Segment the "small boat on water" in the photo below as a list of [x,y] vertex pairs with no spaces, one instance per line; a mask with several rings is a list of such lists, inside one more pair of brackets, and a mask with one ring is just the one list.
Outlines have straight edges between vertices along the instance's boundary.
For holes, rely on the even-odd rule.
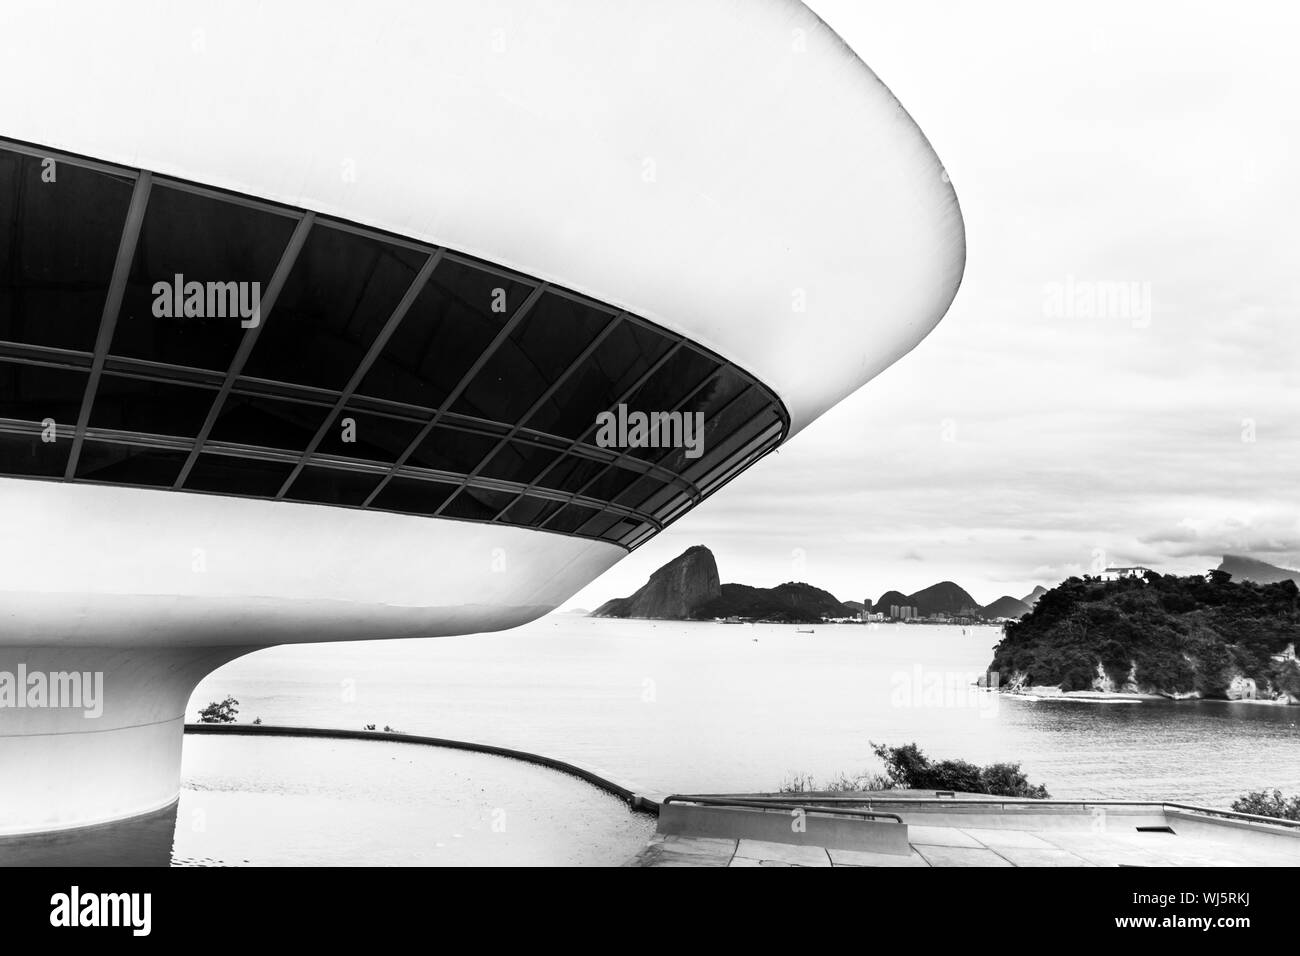
[[796,629],[795,633],[806,634],[811,634],[816,632],[812,629]]

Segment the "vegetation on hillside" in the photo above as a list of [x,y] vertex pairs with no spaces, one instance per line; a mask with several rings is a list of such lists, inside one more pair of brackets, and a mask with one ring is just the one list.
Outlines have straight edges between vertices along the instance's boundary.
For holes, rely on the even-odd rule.
[[1300,695],[1300,669],[1295,660],[1274,659],[1300,640],[1300,591],[1291,580],[1267,585],[1232,582],[1230,574],[1214,571],[1205,576],[1176,577],[1149,573],[1146,578],[1106,582],[1091,578],[1070,578],[1042,596],[1030,614],[1006,625],[989,670],[997,673],[1003,687],[1019,674],[1029,685],[1059,685],[1063,691],[1090,689],[1100,666],[1117,688],[1131,681],[1144,690],[1224,699],[1235,675],[1254,679],[1261,696]]
[[696,607],[691,616],[700,619],[739,617],[748,619],[794,623],[817,623],[828,617],[853,617],[856,611],[840,602],[829,592],[802,582],[790,582],[771,588],[759,588],[737,584],[725,584],[721,586],[721,595]]

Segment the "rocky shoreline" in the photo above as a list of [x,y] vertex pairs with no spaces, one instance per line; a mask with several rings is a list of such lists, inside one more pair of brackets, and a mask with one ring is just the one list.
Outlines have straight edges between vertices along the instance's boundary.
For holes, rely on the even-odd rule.
[[1150,693],[1139,693],[1133,694],[1091,691],[1061,691],[1059,687],[1038,686],[1017,691],[1001,691],[1006,696],[1015,699],[1050,700],[1090,703],[1141,703],[1190,700],[1229,704],[1239,704],[1273,706],[1299,706],[1300,702],[1293,699],[1238,698],[1234,699],[1203,697],[1197,694],[1181,695]]
[[1116,689],[1102,686],[1109,681],[1102,675],[1095,681],[1093,689],[1064,691],[1060,685],[1030,685],[1024,682],[1024,675],[1016,675],[1008,685],[998,688],[999,692],[1012,698],[1042,700],[1058,700],[1103,703],[1132,703],[1192,700],[1253,704],[1271,706],[1300,706],[1300,698],[1283,692],[1275,696],[1257,696],[1253,681],[1247,678],[1232,682],[1241,692],[1235,696],[1231,690],[1225,697],[1209,697],[1195,691],[1183,693],[1141,689],[1131,685]]

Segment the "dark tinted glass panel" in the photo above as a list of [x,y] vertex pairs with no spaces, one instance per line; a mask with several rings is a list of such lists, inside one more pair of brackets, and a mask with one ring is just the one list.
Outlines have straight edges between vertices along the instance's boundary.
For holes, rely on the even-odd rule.
[[[749,381],[734,369],[728,368],[710,380],[706,386],[696,392],[682,407],[683,412],[704,413],[706,427],[717,427],[717,416],[732,402],[730,401],[750,387]],[[750,389],[750,394],[758,394],[756,390]]]
[[478,434],[439,426],[433,429],[407,461],[408,465],[455,472],[464,474],[472,471],[499,442],[499,437]]
[[606,324],[613,319],[608,313],[588,307],[553,293],[545,293],[535,304],[521,323],[499,347],[452,408],[458,412],[503,422],[517,422],[534,403],[560,376]]
[[200,454],[186,480],[183,488],[227,494],[272,497],[276,495],[292,471],[293,465],[286,462],[270,462],[212,454]]
[[[719,429],[716,439],[706,444],[707,454],[696,460],[681,462],[681,473],[690,480],[697,482],[712,475],[719,465],[734,458],[750,443],[778,420],[775,411],[763,401],[762,396],[756,396],[754,404],[757,408],[757,415],[750,414],[747,419],[741,420],[742,410],[737,406],[736,421],[725,431]],[[750,404],[743,398],[735,404],[738,406]]]
[[[736,421],[736,406],[744,406],[741,415],[751,414],[764,403],[760,399],[745,406],[746,400],[757,395],[756,391],[734,403],[749,383],[733,370],[727,369],[714,376],[677,411],[672,414],[667,436],[660,427],[659,446],[630,449],[629,454],[642,460],[680,463],[685,460],[687,431],[693,445],[706,449],[719,432],[719,427]],[[630,406],[630,410],[656,411],[640,406]],[[699,427],[702,423],[704,439],[701,445]],[[721,418],[724,413],[729,417]]]
[[195,437],[205,421],[217,392],[213,390],[173,384],[148,381],[105,374],[99,379],[89,424],[93,427],[156,434]]
[[[288,217],[154,184],[111,347],[114,354],[200,368],[226,370],[248,328],[242,328],[244,314],[252,312],[255,291],[263,295],[295,224]],[[180,315],[175,315],[177,303],[174,291],[177,275],[182,276]],[[155,315],[155,309],[172,311],[173,315]]]
[[513,501],[515,494],[477,488],[467,487],[448,502],[442,513],[446,517],[490,521]]
[[632,547],[644,542],[654,533],[654,526],[644,522],[635,532],[620,539],[620,543],[626,547]]
[[0,363],[0,417],[40,422],[48,418],[60,425],[76,425],[89,376],[86,372],[14,363]]
[[619,515],[612,513],[599,511],[594,513],[593,517],[576,530],[580,535],[596,537],[604,536],[609,529],[623,520]]
[[319,224],[312,229],[250,357],[244,371],[253,377],[295,382],[339,391],[345,386],[411,284],[427,255]]
[[546,522],[545,526],[546,530],[561,533],[573,533],[599,513],[596,510],[588,507],[571,504],[566,506]]
[[640,473],[621,467],[611,465],[605,469],[584,493],[591,497],[606,500],[612,500],[632,484],[642,477]]
[[685,501],[690,500],[691,496],[689,492],[677,485],[666,485],[657,490],[653,494],[637,503],[637,510],[655,515],[656,517],[663,518]]
[[722,404],[712,403],[703,412],[703,436],[701,440],[696,427],[701,419],[691,418],[693,436],[698,451],[693,458],[688,456],[689,448],[678,446],[653,454],[653,450],[648,450],[646,457],[656,461],[663,467],[678,473],[688,469],[698,470],[699,463],[712,460],[724,444],[742,428],[754,429],[758,427],[754,417],[768,408],[768,399],[756,389],[743,390],[743,386],[739,392],[728,396]]
[[[413,467],[530,486],[530,494],[474,487],[450,478],[433,482],[329,466],[316,458],[307,467],[200,451],[184,490],[263,497],[278,496],[322,504],[373,507],[381,510],[522,525],[638,546],[654,527],[588,503],[610,501],[667,520],[773,447],[783,420],[780,405],[739,371],[658,329],[551,291],[538,295],[533,280],[502,278],[480,264],[460,264],[448,252],[376,356],[348,409],[330,418],[339,393],[352,383],[430,253],[397,246],[392,239],[319,223],[310,231],[275,304],[263,317],[243,377],[221,405],[209,441],[266,447],[297,455],[321,435],[316,455],[393,465],[427,427],[419,410],[402,419],[383,414],[394,402],[441,411],[439,423],[405,461]],[[198,437],[253,316],[252,283],[265,292],[297,222],[295,218],[161,183],[150,194],[111,349],[89,413],[89,428],[186,439]],[[40,432],[0,431],[0,474],[59,478],[66,470],[104,304],[134,181],[57,162],[50,178],[41,162],[0,149],[0,344],[0,391],[0,417],[36,424],[51,418],[64,433],[42,443]],[[79,479],[165,487],[174,484],[189,450],[86,439],[76,468]],[[594,450],[596,416],[624,400],[631,412],[668,416],[669,430],[648,447]],[[702,440],[688,443],[679,422],[703,415]],[[506,337],[502,330],[531,295],[537,298]],[[700,489],[674,482],[658,469],[674,470]],[[548,500],[546,493],[581,496],[586,503]],[[653,475],[626,465],[656,462]],[[179,303],[170,297],[180,275]]]
[[541,486],[571,493],[576,493],[589,481],[596,476],[606,467],[606,463],[579,457],[575,455],[569,455],[559,460],[554,467],[537,479],[537,483]]
[[83,443],[76,472],[77,478],[93,481],[139,485],[168,486],[173,484],[188,456],[187,452],[113,444],[88,440]]
[[632,532],[640,525],[631,519],[621,518],[603,532],[602,537],[611,541],[619,541]]
[[0,472],[13,475],[60,477],[64,474],[73,438],[58,436],[54,442],[45,442],[39,434],[27,435],[0,433]]
[[564,506],[564,502],[534,497],[524,497],[513,503],[501,517],[501,521],[511,524],[527,526],[535,526]]
[[[687,347],[683,347],[676,350],[670,358],[629,398],[627,403],[629,410],[656,411],[668,411],[676,408],[687,395],[704,381],[708,375],[718,367],[718,363]],[[588,434],[594,433],[595,425],[594,419]]]
[[652,495],[664,488],[665,484],[663,480],[649,476],[643,476],[634,481],[614,498],[615,503],[626,507],[640,510],[643,503]]
[[501,448],[489,461],[480,473],[488,477],[524,483],[531,483],[543,469],[558,457],[558,452],[539,445],[523,441],[511,441]]
[[300,451],[305,449],[326,417],[328,410],[324,407],[230,393],[225,402],[209,437],[213,440]]
[[422,514],[431,515],[456,491],[457,486],[450,484],[398,477],[390,480],[383,488],[370,506],[379,509],[411,514]]
[[531,428],[577,439],[593,426],[597,414],[610,409],[671,346],[671,341],[662,334],[630,321],[621,321],[588,358],[537,411],[526,424]]
[[526,299],[530,287],[445,259],[440,264],[357,390],[361,394],[427,407],[439,407],[491,342],[514,311]]
[[318,453],[392,463],[402,454],[421,429],[420,423],[364,413],[345,409],[331,424],[317,449]]
[[304,468],[292,485],[285,497],[294,500],[331,504],[360,506],[379,483],[383,476],[376,473],[364,473],[310,466]]
[[700,471],[697,483],[703,492],[708,493],[726,482],[733,475],[747,467],[767,452],[775,444],[780,432],[780,421],[775,421],[765,427],[760,434],[750,438],[734,452],[723,457],[709,469]]
[[85,351],[93,351],[132,190],[132,181],[59,162],[50,165],[39,159],[0,150],[0,339]]

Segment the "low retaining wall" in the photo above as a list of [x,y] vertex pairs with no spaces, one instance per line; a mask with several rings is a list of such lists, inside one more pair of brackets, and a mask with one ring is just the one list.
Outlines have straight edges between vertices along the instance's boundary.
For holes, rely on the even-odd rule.
[[1256,821],[1218,818],[1183,810],[1170,808],[1166,810],[1169,825],[1177,832],[1195,835],[1207,835],[1224,842],[1237,844],[1244,848],[1265,847],[1273,848],[1283,844],[1278,841],[1290,841],[1296,855],[1296,861],[1300,864],[1300,828],[1275,825]]
[[755,840],[838,849],[862,850],[906,857],[910,852],[907,824],[887,820],[873,820],[818,813],[815,808],[795,811],[741,807],[704,806],[687,803],[665,802],[660,806],[658,832],[667,835]]
[[394,732],[247,724],[186,723],[184,729],[187,734],[302,737],[374,741],[430,746],[481,753],[518,760],[550,768],[579,778],[624,801],[634,810],[651,813],[659,812],[658,802],[610,780],[595,771],[565,761],[528,752],[479,743]]

